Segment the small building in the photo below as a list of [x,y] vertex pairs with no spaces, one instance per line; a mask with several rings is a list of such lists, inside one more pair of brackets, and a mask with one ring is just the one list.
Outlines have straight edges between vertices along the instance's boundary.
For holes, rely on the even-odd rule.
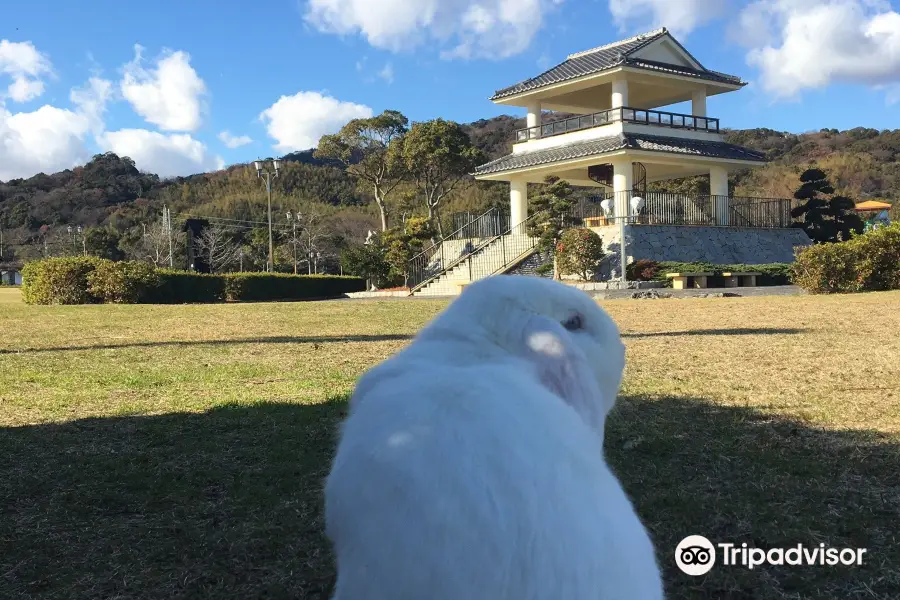
[[[664,28],[568,56],[564,61],[541,74],[496,91],[491,99],[495,104],[523,108],[527,112],[526,127],[517,131],[509,154],[478,167],[474,174],[477,180],[509,182],[510,200],[506,230],[480,241],[465,267],[458,261],[423,270],[426,278],[413,290],[422,294],[449,292],[457,280],[511,271],[533,245],[526,233],[529,185],[542,183],[550,175],[597,191],[592,200],[579,206],[576,216],[602,236],[609,251],[617,252],[624,228],[628,258],[726,263],[791,262],[795,247],[810,244],[803,231],[791,228],[793,199],[734,197],[727,181],[730,172],[765,165],[764,154],[726,142],[720,120],[708,113],[708,98],[741,90],[747,84],[738,77],[707,69]],[[709,177],[710,194],[692,195],[656,192],[647,186],[651,183],[697,175]],[[688,114],[659,109],[684,102],[691,105]]]
[[22,285],[22,277],[21,272],[18,268],[8,267],[2,267],[0,270],[0,285]]

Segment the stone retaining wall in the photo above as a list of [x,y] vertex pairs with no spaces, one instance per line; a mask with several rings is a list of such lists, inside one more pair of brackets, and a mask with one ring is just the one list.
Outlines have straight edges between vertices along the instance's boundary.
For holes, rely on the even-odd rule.
[[[799,229],[773,229],[689,226],[625,226],[629,262],[640,259],[686,262],[703,261],[715,264],[746,264],[789,263],[794,261],[795,248],[809,246],[811,242],[805,232]],[[619,252],[619,228],[615,226],[590,228],[602,237],[608,252]]]

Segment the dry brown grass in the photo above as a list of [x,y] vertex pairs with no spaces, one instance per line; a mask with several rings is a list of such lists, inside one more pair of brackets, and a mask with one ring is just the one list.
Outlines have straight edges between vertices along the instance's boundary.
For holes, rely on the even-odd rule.
[[[334,571],[320,527],[321,484],[333,446],[333,432],[356,376],[400,348],[446,301],[357,301],[169,307],[138,306],[28,307],[7,300],[17,291],[0,289],[0,547],[0,597],[43,598],[299,597],[327,599]],[[900,293],[860,296],[612,301],[603,304],[621,326],[628,348],[628,368],[620,404],[609,426],[607,454],[654,536],[671,598],[900,598],[900,475],[897,468],[900,457]],[[672,562],[673,546],[687,534],[770,547],[795,544],[867,547],[864,567],[717,568],[696,580],[678,572]]]

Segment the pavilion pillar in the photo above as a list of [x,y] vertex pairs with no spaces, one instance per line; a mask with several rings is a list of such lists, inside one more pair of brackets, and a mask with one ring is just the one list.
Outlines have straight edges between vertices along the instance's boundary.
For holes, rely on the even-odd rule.
[[530,104],[527,109],[528,113],[527,112],[526,124],[529,130],[529,134],[528,139],[536,139],[541,137],[542,113],[542,109],[540,101],[532,104]]
[[629,216],[630,212],[630,203],[633,187],[633,164],[631,160],[627,158],[617,158],[612,161],[613,169],[614,214],[617,219]]
[[520,225],[519,229],[515,229],[510,233],[517,234],[524,234],[525,231],[523,222],[527,219],[528,213],[527,183],[524,179],[510,180],[510,227],[515,228]]
[[707,117],[707,97],[706,88],[692,92],[692,113],[694,116]]
[[727,168],[720,166],[710,166],[710,188],[711,200],[710,204],[715,224],[726,227],[729,223],[729,203],[728,172]]
[[612,82],[612,91],[611,104],[612,108],[616,108],[626,106],[629,104],[629,98],[628,81],[624,79],[619,79]]

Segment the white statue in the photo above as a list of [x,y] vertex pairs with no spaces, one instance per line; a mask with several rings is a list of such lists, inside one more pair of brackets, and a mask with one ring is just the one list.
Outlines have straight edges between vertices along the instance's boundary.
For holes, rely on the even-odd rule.
[[603,211],[605,216],[609,217],[612,213],[612,203],[610,199],[604,199],[600,204],[601,208]]
[[371,230],[368,230],[368,233],[366,239],[364,243],[366,245],[370,245],[375,234],[375,232]]
[[631,204],[632,216],[638,216],[644,205],[644,199],[640,197],[636,196],[631,198],[630,203]]

